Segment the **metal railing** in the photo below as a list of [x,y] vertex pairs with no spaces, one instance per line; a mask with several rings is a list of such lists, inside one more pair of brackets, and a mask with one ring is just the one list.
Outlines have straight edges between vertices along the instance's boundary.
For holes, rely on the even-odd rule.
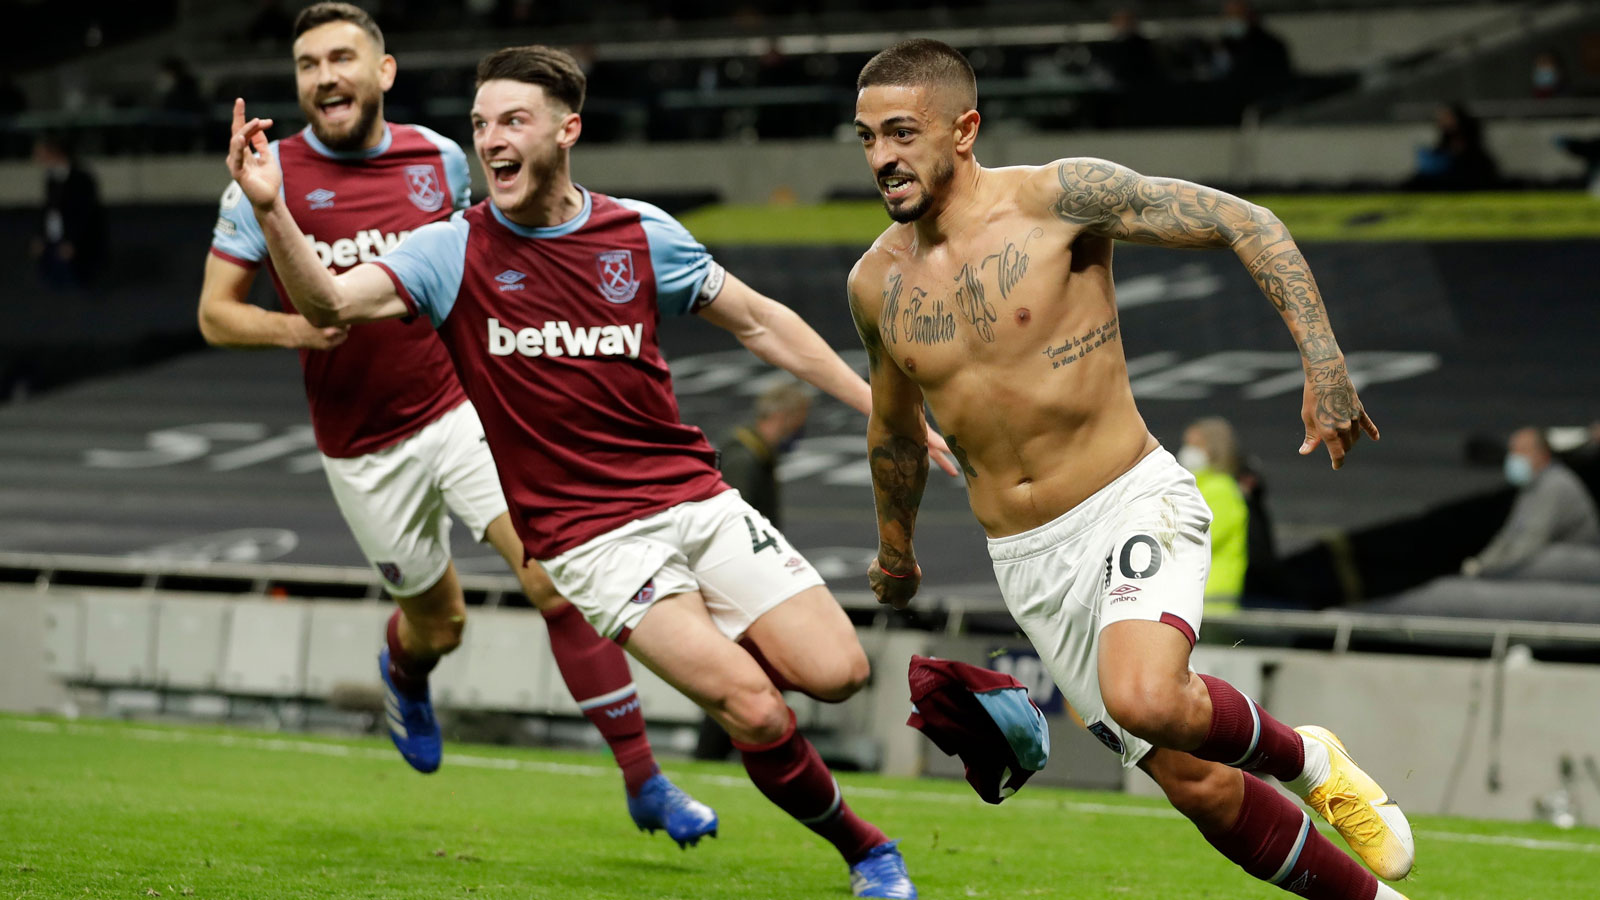
[[[1208,619],[1201,636],[1202,643],[1308,645],[1344,654],[1356,646],[1378,645],[1393,651],[1408,648],[1447,652],[1451,655],[1501,658],[1513,644],[1559,645],[1600,656],[1600,624],[1395,615],[1346,610],[1307,611],[1246,609],[1231,615]],[[90,587],[100,584],[126,589],[174,591],[190,590],[260,597],[280,588],[297,597],[341,596],[382,597],[383,585],[376,573],[365,568],[269,563],[232,563],[0,551],[0,582],[31,583],[46,591],[53,586]],[[985,621],[987,630],[1009,629],[1009,614],[996,593],[975,588],[970,591],[931,592],[919,598],[913,615],[900,617],[878,605],[868,591],[835,592],[845,610],[873,620],[874,627],[903,626],[958,635]],[[520,598],[520,587],[513,575],[460,574],[463,589],[486,606],[502,606],[508,596]]]

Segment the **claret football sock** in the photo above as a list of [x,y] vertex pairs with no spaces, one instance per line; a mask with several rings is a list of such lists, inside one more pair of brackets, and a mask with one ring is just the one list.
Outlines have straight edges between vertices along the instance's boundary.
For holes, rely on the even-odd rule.
[[835,846],[848,864],[854,864],[864,858],[873,848],[885,843],[887,838],[878,828],[858,817],[843,800],[838,784],[812,744],[797,730],[791,709],[788,726],[782,737],[768,744],[749,744],[734,740],[750,779],[769,800]]
[[583,617],[577,608],[569,603],[543,616],[557,665],[569,691],[587,719],[595,726],[609,745],[622,772],[629,796],[636,796],[643,785],[659,771],[646,732],[645,721],[624,650],[615,642],[602,637]]
[[395,610],[388,621],[386,629],[386,641],[389,652],[389,675],[396,689],[413,699],[419,699],[426,695],[429,675],[438,663],[439,657],[421,657],[407,651],[402,644],[399,635],[399,626],[402,615],[401,610]]
[[1304,740],[1293,729],[1276,720],[1249,698],[1223,680],[1207,675],[1200,675],[1207,688],[1212,706],[1212,720],[1203,744],[1189,752],[1196,757],[1252,772],[1258,772],[1288,782],[1303,776],[1307,761]]
[[1249,874],[1309,900],[1377,900],[1380,884],[1372,873],[1324,837],[1312,824],[1309,816],[1269,784],[1244,773],[1244,798],[1237,821],[1223,832],[1203,835],[1217,850]]

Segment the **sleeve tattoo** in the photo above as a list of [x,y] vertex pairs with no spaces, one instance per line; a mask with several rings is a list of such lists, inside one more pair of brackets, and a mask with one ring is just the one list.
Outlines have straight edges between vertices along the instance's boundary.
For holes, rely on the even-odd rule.
[[1247,270],[1290,328],[1304,362],[1308,383],[1317,397],[1318,424],[1337,426],[1358,417],[1361,412],[1319,291],[1305,259],[1280,220],[1267,209],[1218,190],[1175,179],[1147,177],[1102,159],[1075,159],[1056,164],[1060,192],[1051,209],[1059,220],[1099,235],[1132,242],[1182,248],[1232,248],[1245,263]]

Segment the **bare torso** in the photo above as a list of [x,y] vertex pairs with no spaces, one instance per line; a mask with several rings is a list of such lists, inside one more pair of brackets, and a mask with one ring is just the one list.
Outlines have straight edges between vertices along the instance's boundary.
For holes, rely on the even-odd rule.
[[893,225],[864,256],[851,285],[856,297],[875,308],[883,354],[922,390],[942,432],[964,469],[972,511],[989,535],[996,537],[1022,532],[1058,518],[1130,468],[1157,445],[1136,409],[1128,378],[1112,280],[1112,239],[1089,235],[1057,218],[1032,188],[1041,170],[1023,167],[984,170],[973,198],[973,224],[935,246],[921,246],[911,225]]

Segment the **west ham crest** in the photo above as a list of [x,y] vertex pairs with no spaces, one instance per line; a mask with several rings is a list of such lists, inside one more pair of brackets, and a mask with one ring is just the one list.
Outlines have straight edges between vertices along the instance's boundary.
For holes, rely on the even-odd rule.
[[440,188],[436,176],[435,166],[423,164],[407,166],[404,173],[409,191],[408,197],[415,206],[425,212],[433,212],[440,209],[445,199],[445,192]]
[[596,254],[596,260],[599,276],[598,286],[605,299],[616,304],[626,303],[633,299],[639,287],[639,282],[635,277],[631,250],[610,250]]
[[388,583],[398,586],[403,585],[403,579],[401,570],[397,564],[393,562],[376,562],[375,564],[380,573]]

